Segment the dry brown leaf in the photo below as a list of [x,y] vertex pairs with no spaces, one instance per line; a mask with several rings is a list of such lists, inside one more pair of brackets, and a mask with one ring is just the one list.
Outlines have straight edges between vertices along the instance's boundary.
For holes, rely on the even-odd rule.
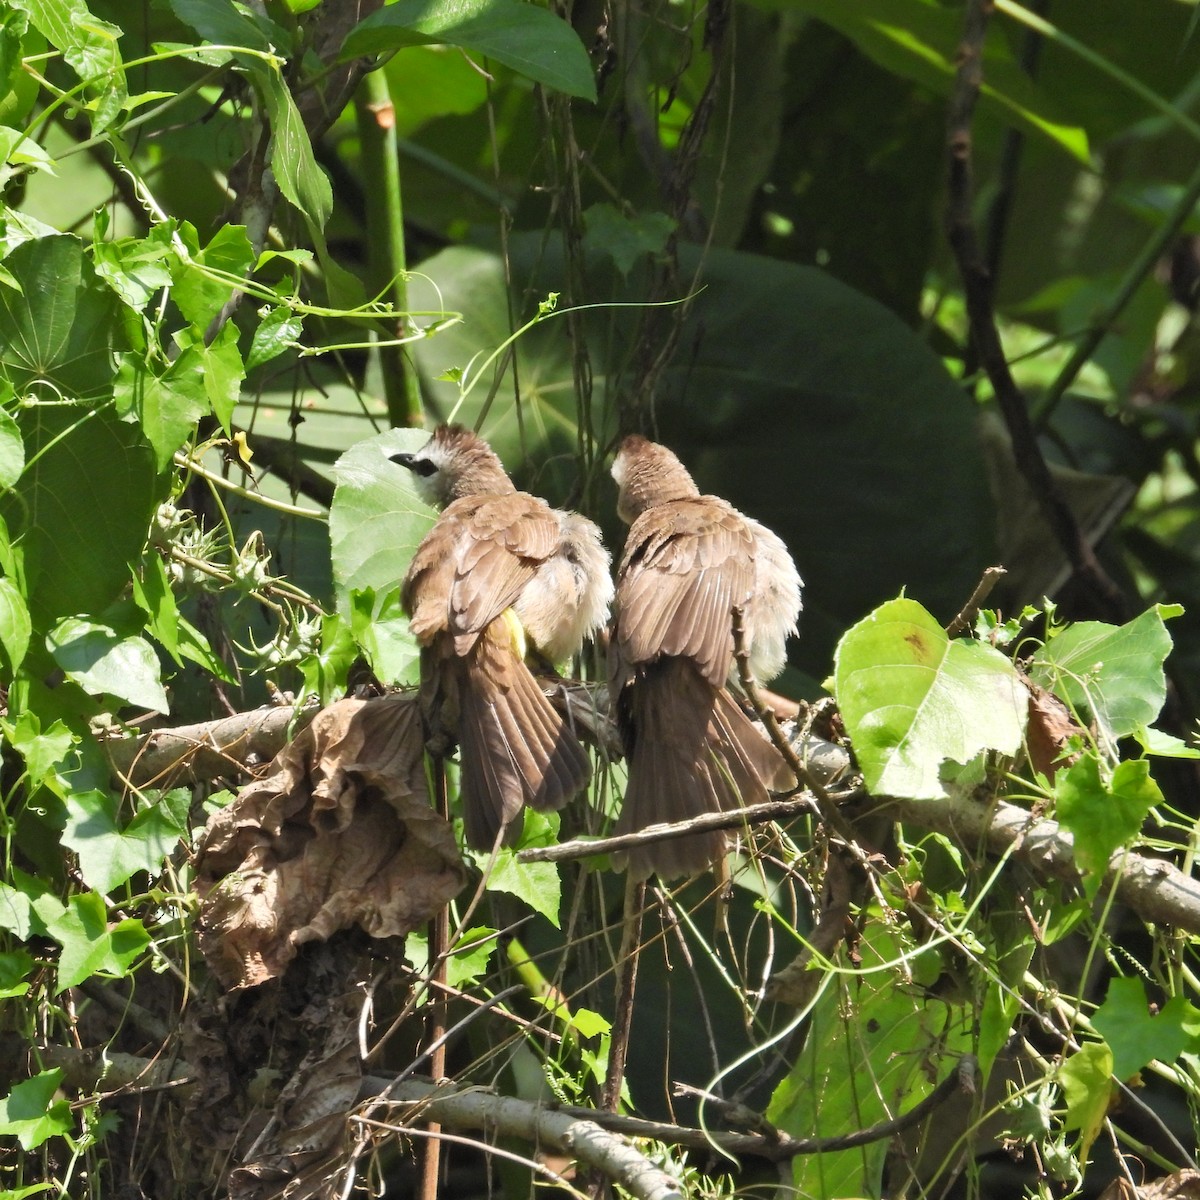
[[301,944],[356,926],[375,938],[401,937],[424,924],[462,888],[466,877],[451,827],[432,809],[425,771],[421,725],[414,694],[399,693],[365,701],[346,699],[329,706],[275,758],[269,776],[246,787],[229,807],[213,816],[203,834],[197,861],[197,889],[201,898],[200,945],[212,969],[226,988],[246,988],[282,974]]
[[1070,737],[1081,735],[1085,732],[1062,701],[1058,697],[1034,684],[1031,680],[1025,679],[1029,694],[1026,742],[1029,760],[1034,769],[1051,781],[1059,767],[1069,765],[1074,759],[1063,755]]

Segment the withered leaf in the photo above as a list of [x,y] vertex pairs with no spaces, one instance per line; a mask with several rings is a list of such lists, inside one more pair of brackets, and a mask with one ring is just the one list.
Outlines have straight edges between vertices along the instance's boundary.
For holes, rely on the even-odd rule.
[[213,816],[203,834],[197,861],[197,890],[201,898],[200,945],[214,973],[228,989],[250,987],[282,974],[301,944],[356,926],[375,938],[401,937],[424,924],[461,889],[467,877],[450,827],[432,808],[424,765],[422,729],[414,693],[399,693],[370,700],[342,700],[328,707],[274,759],[268,776],[247,786],[229,807]]

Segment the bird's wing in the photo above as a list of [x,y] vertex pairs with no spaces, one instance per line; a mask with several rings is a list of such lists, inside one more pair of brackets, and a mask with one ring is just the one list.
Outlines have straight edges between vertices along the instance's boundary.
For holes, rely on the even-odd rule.
[[514,603],[541,563],[557,551],[561,535],[558,521],[548,504],[524,492],[495,496],[463,498],[449,505],[421,544],[410,566],[402,599],[411,614],[413,634],[424,643],[437,632],[448,631],[455,637],[459,654],[466,651],[480,631]]
[[632,524],[618,574],[616,639],[620,658],[627,667],[668,656],[691,658],[715,687],[724,683],[733,659],[732,608],[747,604],[753,587],[753,535],[744,519],[727,502],[705,495],[695,499],[680,500],[648,509]]

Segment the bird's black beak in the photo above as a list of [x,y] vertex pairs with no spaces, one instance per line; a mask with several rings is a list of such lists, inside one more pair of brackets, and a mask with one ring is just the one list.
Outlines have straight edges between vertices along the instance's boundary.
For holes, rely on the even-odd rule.
[[410,470],[414,469],[414,461],[415,457],[412,453],[404,452],[400,452],[389,456],[390,461]]

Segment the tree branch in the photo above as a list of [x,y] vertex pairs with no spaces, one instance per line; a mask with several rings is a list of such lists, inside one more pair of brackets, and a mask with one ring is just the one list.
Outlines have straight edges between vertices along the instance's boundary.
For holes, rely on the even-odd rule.
[[291,705],[263,708],[213,721],[170,729],[158,729],[130,738],[111,738],[100,742],[121,782],[136,787],[170,787],[246,773],[253,767],[269,762],[316,714],[320,705],[310,700],[298,711]]

